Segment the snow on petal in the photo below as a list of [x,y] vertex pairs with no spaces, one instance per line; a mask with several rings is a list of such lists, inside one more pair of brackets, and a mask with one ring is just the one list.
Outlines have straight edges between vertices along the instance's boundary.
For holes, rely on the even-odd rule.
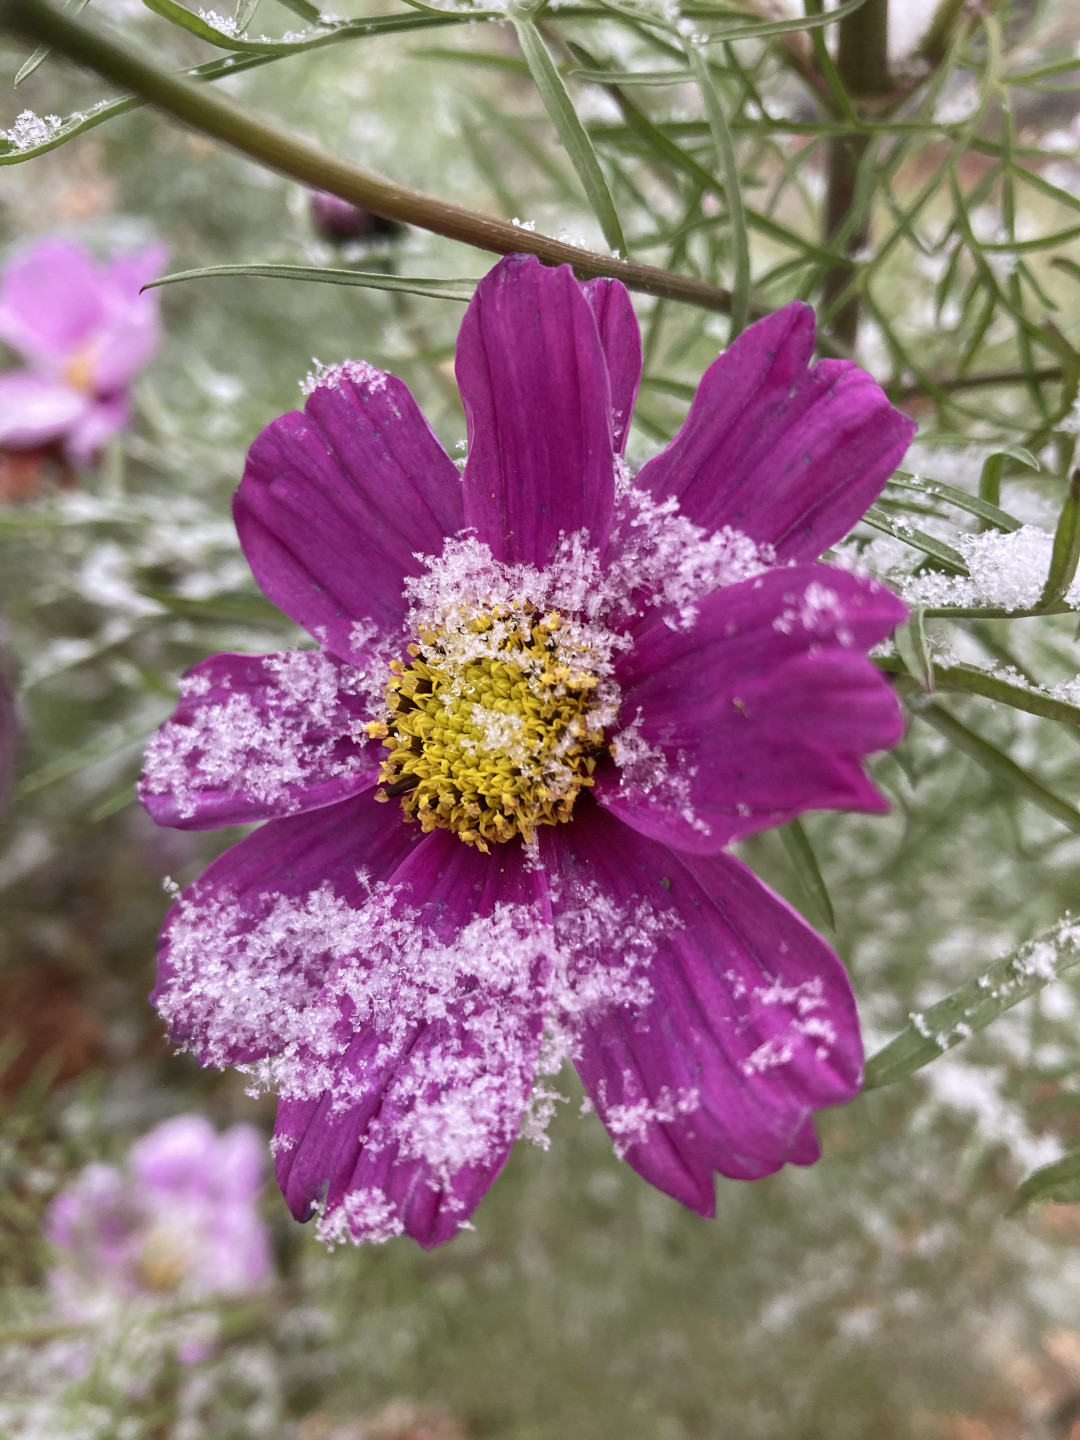
[[331,803],[372,783],[378,767],[364,728],[381,697],[368,670],[349,666],[322,651],[287,651],[264,656],[219,655],[201,663],[183,676],[178,710],[148,743],[139,794],[156,822],[187,828],[206,828],[289,814]]

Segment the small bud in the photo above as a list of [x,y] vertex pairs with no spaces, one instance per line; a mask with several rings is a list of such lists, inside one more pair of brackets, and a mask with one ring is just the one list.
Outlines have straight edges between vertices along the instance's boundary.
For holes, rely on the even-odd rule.
[[404,227],[397,221],[361,208],[326,191],[311,191],[310,206],[313,223],[322,238],[336,244],[357,240],[386,242],[396,239],[403,233]]

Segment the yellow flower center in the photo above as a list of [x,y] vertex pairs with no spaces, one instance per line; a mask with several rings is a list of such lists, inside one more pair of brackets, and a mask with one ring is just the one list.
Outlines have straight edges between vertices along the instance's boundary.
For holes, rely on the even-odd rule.
[[90,344],[81,348],[68,362],[63,371],[63,378],[72,388],[88,393],[93,390],[97,355],[95,346]]
[[155,1229],[148,1237],[139,1258],[139,1271],[144,1284],[151,1290],[165,1292],[176,1290],[186,1275],[188,1268],[180,1238],[162,1229]]
[[577,793],[593,784],[593,772],[603,744],[604,707],[598,696],[598,675],[589,667],[590,650],[573,625],[555,611],[540,616],[528,608],[510,611],[498,607],[474,613],[456,628],[420,629],[419,643],[408,646],[411,662],[391,661],[386,720],[367,726],[388,751],[381,767],[379,800],[400,796],[407,819],[419,820],[425,832],[444,827],[486,853],[491,841],[532,840],[537,827],[569,820]]

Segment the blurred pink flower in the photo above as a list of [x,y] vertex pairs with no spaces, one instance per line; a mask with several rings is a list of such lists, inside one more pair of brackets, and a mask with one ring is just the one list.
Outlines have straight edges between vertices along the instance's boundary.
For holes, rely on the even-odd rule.
[[197,1300],[212,1296],[239,1296],[262,1288],[271,1276],[268,1232],[257,1208],[263,1176],[263,1141],[251,1126],[237,1126],[219,1135],[204,1117],[187,1113],[162,1123],[131,1147],[124,1170],[101,1163],[90,1164],[52,1201],[45,1219],[45,1234],[58,1253],[49,1282],[66,1315],[74,1319],[91,1318],[110,1300],[158,1295],[173,1300]]
[[80,244],[48,238],[17,256],[7,266],[0,280],[0,338],[25,359],[25,368],[0,373],[0,450],[25,451],[60,442],[65,458],[74,465],[91,464],[109,438],[129,423],[131,383],[155,353],[161,336],[156,295],[139,293],[142,286],[161,272],[167,251],[155,244],[100,266]]

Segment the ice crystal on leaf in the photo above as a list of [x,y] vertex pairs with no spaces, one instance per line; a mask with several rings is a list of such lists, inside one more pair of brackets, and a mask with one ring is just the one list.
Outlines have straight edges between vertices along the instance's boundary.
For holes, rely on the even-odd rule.
[[38,116],[33,110],[27,109],[20,112],[11,128],[0,133],[12,148],[16,150],[30,149],[47,143],[61,126],[61,119],[58,115]]
[[[969,569],[969,576],[951,576],[939,573],[924,572],[910,578],[903,585],[904,598],[914,604],[938,606],[994,606],[1010,611],[1031,608],[1038,604],[1047,580],[1054,543],[1054,535],[1036,525],[1027,524],[1012,532],[989,531],[951,536],[950,541],[963,557]],[[1075,581],[1064,598],[1071,608],[1080,608],[1080,581]]]
[[622,458],[641,369],[640,335],[625,287],[509,256],[478,285],[459,336],[457,371],[469,429],[462,475],[398,379],[359,361],[315,368],[304,411],[275,420],[254,443],[234,508],[242,546],[261,586],[320,646],[285,656],[213,656],[185,677],[177,713],[151,744],[141,795],[159,822],[194,827],[265,820],[179,897],[164,927],[155,999],[175,1041],[208,1065],[236,1065],[280,1096],[273,1153],[287,1204],[330,1244],[407,1235],[430,1247],[465,1226],[520,1133],[537,1140],[558,1098],[547,1079],[572,1062],[620,1155],[649,1181],[705,1215],[713,1212],[713,1172],[748,1179],[817,1158],[812,1113],[859,1088],[862,1052],[853,999],[841,964],[821,938],[726,851],[731,841],[814,808],[884,809],[861,760],[900,737],[900,709],[867,655],[907,613],[872,579],[813,562],[855,524],[901,458],[913,428],[861,369],[845,361],[811,366],[813,313],[794,304],[750,328],[708,370],[680,434],[633,477]]

